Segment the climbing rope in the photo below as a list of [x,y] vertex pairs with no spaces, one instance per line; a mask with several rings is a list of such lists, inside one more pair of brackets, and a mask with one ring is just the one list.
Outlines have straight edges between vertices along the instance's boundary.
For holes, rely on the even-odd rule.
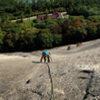
[[[48,71],[50,79],[51,85],[51,92],[52,100],[55,100],[54,91],[53,81],[51,73],[50,67],[48,63],[46,63],[48,67]],[[51,99],[50,98],[50,100],[51,100]]]

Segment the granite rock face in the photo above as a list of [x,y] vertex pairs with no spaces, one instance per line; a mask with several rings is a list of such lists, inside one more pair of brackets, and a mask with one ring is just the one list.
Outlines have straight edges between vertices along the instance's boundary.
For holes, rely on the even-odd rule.
[[50,63],[40,63],[40,59],[42,51],[38,51],[27,53],[20,52],[16,53],[12,53],[0,54],[0,100],[53,100],[53,96],[56,100],[100,100],[100,50],[100,39],[96,40],[82,43],[82,45],[78,47],[75,46],[77,45],[70,45],[72,49],[68,50],[67,49],[68,46],[58,47],[53,49],[47,50],[51,52],[53,61]]

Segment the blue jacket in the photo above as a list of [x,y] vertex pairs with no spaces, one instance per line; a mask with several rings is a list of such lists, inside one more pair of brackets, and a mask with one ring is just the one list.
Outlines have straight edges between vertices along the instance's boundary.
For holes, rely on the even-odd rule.
[[44,54],[44,55],[48,55],[48,53],[45,49]]

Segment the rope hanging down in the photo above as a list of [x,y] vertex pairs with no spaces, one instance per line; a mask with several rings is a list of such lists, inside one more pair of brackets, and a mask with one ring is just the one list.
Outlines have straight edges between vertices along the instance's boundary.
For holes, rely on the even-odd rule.
[[50,67],[48,63],[46,63],[48,67],[48,71],[50,79],[51,85],[51,95],[53,96],[49,99],[51,100],[52,97],[52,99],[53,100],[55,100],[54,91],[53,81],[51,73]]

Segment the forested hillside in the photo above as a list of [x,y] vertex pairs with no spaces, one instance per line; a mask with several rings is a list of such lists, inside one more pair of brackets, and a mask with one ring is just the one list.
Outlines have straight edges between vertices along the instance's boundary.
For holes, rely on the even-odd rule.
[[100,13],[100,0],[4,0],[0,0],[0,16],[1,16],[5,17],[4,16],[8,18],[13,19],[29,16],[41,14],[53,12],[57,10],[60,11],[66,11],[69,13],[67,14],[74,15],[82,15],[86,16],[95,15],[99,15]]
[[[94,39],[99,38],[100,38],[100,0],[4,0],[0,0],[0,52],[7,51],[30,51],[39,49],[50,48],[57,46],[80,42]],[[35,15],[45,14],[46,15],[49,13],[56,12],[54,11],[63,12],[61,11],[66,11],[69,15],[69,17],[67,17],[64,19],[60,18],[52,19],[47,16],[46,17],[42,22],[37,19],[33,20],[28,20],[24,21],[23,18]],[[17,19],[19,18],[22,20],[18,20],[15,22],[11,22],[12,19]]]

